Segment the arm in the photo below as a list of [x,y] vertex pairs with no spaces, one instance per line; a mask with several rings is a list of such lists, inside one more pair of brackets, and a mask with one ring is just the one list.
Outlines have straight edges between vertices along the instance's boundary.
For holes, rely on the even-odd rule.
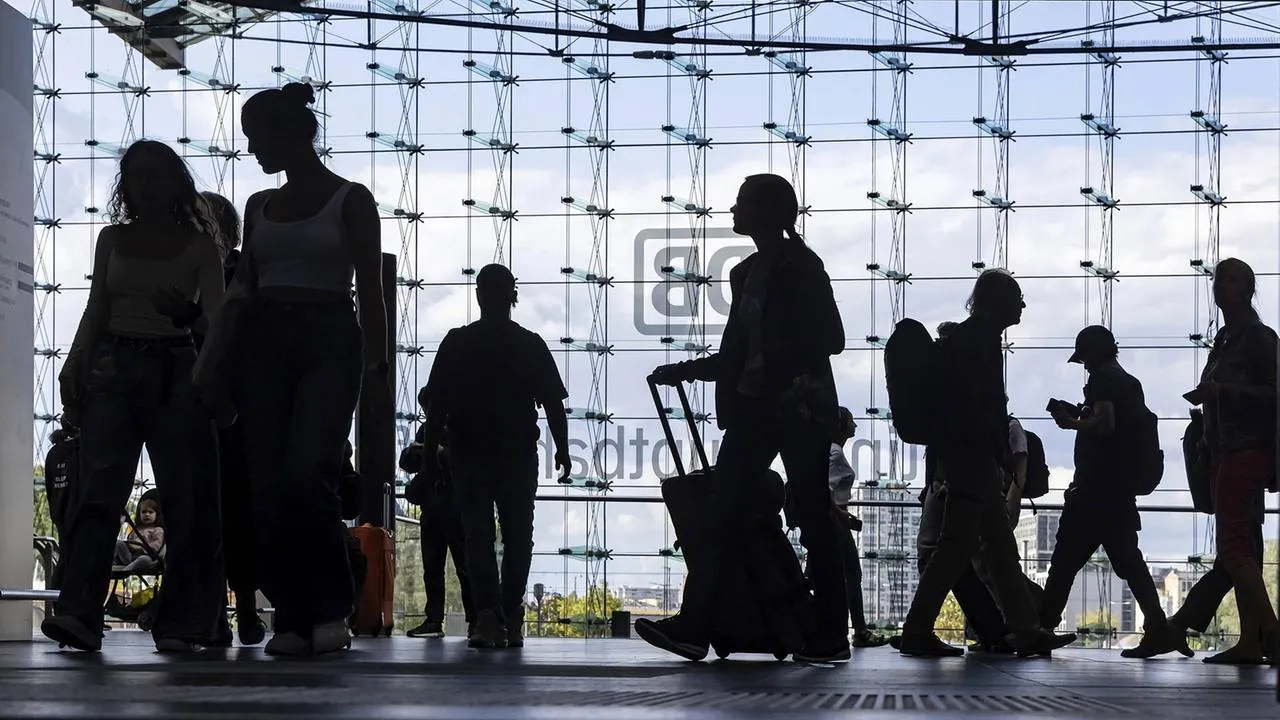
[[100,334],[105,329],[109,316],[109,300],[105,288],[109,259],[116,242],[118,228],[114,225],[102,228],[96,241],[89,294],[87,303],[59,377],[64,405],[77,400],[82,389],[84,373],[83,364]]
[[196,238],[197,280],[198,278],[200,316],[188,328],[195,335],[206,335],[209,328],[209,318],[215,317],[222,304],[225,290],[222,259],[212,239],[205,237]]
[[1085,433],[1104,435],[1112,433],[1115,428],[1115,421],[1114,404],[1112,400],[1098,400],[1091,406],[1092,412],[1089,416],[1077,419],[1064,416],[1059,423],[1061,427]]
[[449,365],[453,360],[454,348],[457,338],[456,329],[450,329],[442,340],[436,352],[436,356],[431,368],[426,385],[419,392],[418,401],[425,414],[425,419],[419,431],[421,437],[418,441],[427,447],[435,447],[445,425],[450,407],[450,397],[445,389],[450,388]]
[[534,335],[534,351],[537,355],[535,361],[538,367],[536,400],[542,405],[548,423],[548,427],[556,448],[555,458],[562,472],[561,480],[566,479],[570,471],[567,415],[563,402],[568,395],[553,357],[545,342],[538,336]]
[[372,369],[376,364],[389,362],[387,355],[388,330],[382,283],[382,255],[379,218],[375,200],[365,186],[357,185],[345,199],[343,217],[346,231],[343,236],[354,263],[360,322],[364,338],[366,369]]
[[856,480],[856,473],[848,461],[840,447],[833,445],[829,457],[829,484],[833,501],[839,508],[844,509],[851,499],[851,492]]

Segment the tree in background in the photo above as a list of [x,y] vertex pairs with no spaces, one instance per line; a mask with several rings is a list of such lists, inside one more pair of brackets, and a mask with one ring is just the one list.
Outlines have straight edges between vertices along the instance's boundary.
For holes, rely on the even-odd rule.
[[965,643],[964,629],[966,624],[966,619],[957,601],[952,593],[948,593],[934,626],[934,631],[941,640],[950,643]]
[[[580,638],[587,637],[603,637],[608,635],[610,619],[613,612],[621,609],[621,600],[600,586],[591,586],[583,596],[575,592],[566,596],[556,593],[549,593],[544,597],[540,609],[534,602],[526,606],[526,616],[525,635],[530,636]],[[599,615],[588,609],[603,608],[603,614]]]
[[1110,610],[1091,610],[1086,612],[1081,616],[1078,630],[1083,636],[1083,647],[1090,648],[1101,648],[1108,647],[1116,629],[1116,624]]

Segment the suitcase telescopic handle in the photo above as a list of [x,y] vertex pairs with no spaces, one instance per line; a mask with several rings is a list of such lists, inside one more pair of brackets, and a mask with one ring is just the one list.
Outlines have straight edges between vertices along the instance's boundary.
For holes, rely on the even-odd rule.
[[[678,474],[683,478],[687,474],[682,459],[679,454],[670,422],[670,417],[661,399],[657,383],[649,377],[648,384],[670,452]],[[705,449],[697,424],[697,420],[693,412],[683,382],[674,386],[686,421],[692,438],[693,445],[703,468],[711,467]]]

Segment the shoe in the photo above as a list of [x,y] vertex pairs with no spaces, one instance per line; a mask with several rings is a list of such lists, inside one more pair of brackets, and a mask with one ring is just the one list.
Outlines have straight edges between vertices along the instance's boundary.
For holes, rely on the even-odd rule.
[[507,647],[507,628],[499,622],[495,613],[489,609],[480,612],[475,623],[472,634],[468,641],[468,646],[472,648],[485,649],[495,649]]
[[310,644],[298,634],[286,632],[274,634],[266,644],[264,651],[267,655],[276,656],[302,656],[310,653]]
[[524,641],[521,624],[514,624],[508,627],[506,648],[522,648],[524,645]]
[[977,642],[973,643],[968,646],[968,651],[973,652],[989,654],[1010,655],[1015,654],[1016,651],[1014,647],[1004,640],[980,640]]
[[635,629],[639,637],[655,647],[673,653],[695,662],[703,660],[709,651],[709,641],[694,638],[685,626],[683,619],[678,614],[658,621],[642,618],[635,620]]
[[155,641],[156,652],[164,654],[179,654],[198,653],[203,651],[204,647],[196,643],[176,638],[160,638]]
[[857,631],[853,634],[850,645],[854,648],[872,648],[884,646],[890,642],[888,638],[864,629],[865,630]]
[[849,644],[844,644],[843,647],[832,650],[818,649],[810,650],[806,648],[801,651],[794,654],[792,659],[796,662],[823,663],[831,663],[848,661],[852,658]]
[[426,621],[407,631],[406,636],[413,638],[442,638],[446,635],[443,630],[442,623]]
[[1041,630],[1028,638],[1017,638],[1023,642],[1017,642],[1012,634],[1007,639],[1009,643],[1014,649],[1017,656],[1022,658],[1046,655],[1057,649],[1067,646],[1077,639],[1077,635],[1073,633],[1056,634],[1045,630]]
[[[256,606],[252,595],[245,591],[246,602],[236,602],[235,615],[238,639],[242,645],[251,646],[261,643],[265,638],[267,628],[265,623],[258,614]],[[237,593],[237,598],[242,597]]]
[[[1166,628],[1159,631],[1145,631],[1142,638],[1137,646],[1120,651],[1121,657],[1128,658],[1148,659],[1178,648],[1172,647],[1171,639],[1172,633]],[[1186,648],[1185,635],[1183,633],[1182,646]]]
[[338,619],[315,626],[312,631],[311,646],[310,650],[312,655],[320,655],[350,648],[351,644],[351,637],[344,619]]
[[898,643],[898,650],[905,655],[921,657],[958,657],[964,655],[964,649],[952,646],[944,642],[934,633],[926,635],[902,635]]
[[45,619],[41,624],[41,633],[58,643],[59,648],[70,647],[85,652],[100,652],[102,637],[101,633],[92,633],[84,623],[73,617],[65,615],[59,615],[54,617]]

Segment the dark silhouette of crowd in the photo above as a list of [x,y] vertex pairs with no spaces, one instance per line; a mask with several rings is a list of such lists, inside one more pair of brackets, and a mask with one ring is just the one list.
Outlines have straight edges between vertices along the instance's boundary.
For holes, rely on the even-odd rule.
[[[348,438],[358,403],[377,417],[393,412],[378,207],[368,189],[330,171],[314,150],[318,127],[311,85],[295,83],[251,95],[240,116],[249,151],[267,175],[285,174],[282,186],[249,196],[242,215],[221,195],[199,191],[182,158],[163,142],[137,141],[121,157],[107,225],[97,238],[88,303],[59,377],[63,407],[59,452],[60,597],[40,629],[58,644],[85,651],[99,651],[112,567],[155,569],[164,575],[151,632],[159,652],[190,652],[232,645],[231,613],[241,645],[256,645],[268,637],[256,600],[261,592],[275,613],[266,653],[289,656],[331,653],[349,647],[358,608],[380,594],[386,568],[348,523],[362,513]],[[885,373],[894,424],[902,440],[928,448],[918,543],[919,584],[894,648],[907,655],[952,656],[966,652],[940,640],[933,630],[948,592],[959,599],[978,652],[1044,656],[1076,640],[1058,630],[1075,576],[1100,547],[1146,617],[1142,641],[1126,658],[1189,651],[1186,630],[1201,629],[1232,587],[1240,607],[1241,640],[1209,663],[1276,663],[1280,631],[1260,573],[1263,493],[1276,490],[1276,335],[1252,307],[1256,276],[1245,262],[1231,257],[1213,268],[1214,297],[1223,319],[1199,385],[1184,397],[1203,410],[1203,434],[1191,444],[1208,483],[1218,534],[1218,559],[1179,611],[1166,618],[1139,548],[1139,498],[1160,483],[1164,462],[1141,381],[1122,367],[1119,345],[1102,325],[1083,328],[1067,361],[1081,364],[1089,377],[1081,401],[1052,399],[1047,408],[1060,429],[1075,434],[1074,466],[1045,587],[1025,576],[1013,534],[1038,440],[1009,413],[1001,337],[1028,311],[1019,282],[1005,269],[980,273],[960,319],[939,326],[937,340],[913,318],[900,322],[884,349]],[[679,613],[635,624],[644,641],[687,659],[754,650],[816,663],[849,661],[852,649],[885,645],[864,616],[853,489],[857,477],[842,448],[857,432],[853,415],[839,400],[831,359],[846,349],[843,322],[824,263],[795,229],[800,207],[791,184],[776,174],[747,176],[731,211],[734,232],[752,238],[756,250],[730,271],[731,307],[718,352],[654,369],[651,389],[715,382],[715,419],[724,436],[713,464],[665,479],[663,493],[676,524],[690,566]],[[445,334],[418,399],[425,418],[398,465],[412,476],[405,499],[419,506],[426,606],[412,637],[443,638],[446,556],[453,555],[471,648],[521,648],[524,602],[533,553],[540,413],[547,422],[562,482],[570,475],[565,383],[544,340],[512,319],[519,292],[511,270],[495,262],[474,277],[480,319]],[[143,447],[155,470],[156,492],[139,505],[125,541],[116,541]],[[747,592],[759,625],[749,639],[719,616]],[[786,538],[779,510],[800,535],[804,570]],[[786,483],[769,468],[779,457]]]

